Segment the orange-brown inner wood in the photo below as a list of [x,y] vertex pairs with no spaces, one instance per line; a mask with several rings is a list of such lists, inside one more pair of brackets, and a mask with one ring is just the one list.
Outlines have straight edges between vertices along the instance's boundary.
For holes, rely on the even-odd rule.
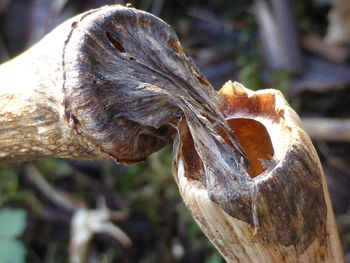
[[[264,125],[259,122],[252,119],[237,118],[235,119],[228,120],[228,123],[234,131],[236,136],[245,152],[250,162],[250,169],[246,172],[253,178],[262,173],[266,170],[266,166],[271,158],[274,154],[274,151],[270,137]],[[267,160],[265,167],[263,164],[264,160]]]

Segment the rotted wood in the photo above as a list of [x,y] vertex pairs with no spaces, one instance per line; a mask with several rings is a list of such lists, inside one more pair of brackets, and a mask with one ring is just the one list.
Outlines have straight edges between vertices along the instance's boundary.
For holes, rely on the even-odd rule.
[[343,262],[341,250],[327,188],[317,155],[308,137],[299,127],[298,117],[287,105],[281,95],[274,91],[265,91],[255,94],[236,84],[228,83],[219,94],[215,91],[184,51],[174,31],[163,21],[148,13],[131,8],[116,5],[99,8],[74,17],[57,28],[31,49],[9,62],[0,66],[1,85],[0,90],[0,161],[11,162],[34,159],[46,156],[89,160],[110,159],[127,164],[139,162],[168,143],[174,141],[174,173],[182,198],[198,224],[228,262]]

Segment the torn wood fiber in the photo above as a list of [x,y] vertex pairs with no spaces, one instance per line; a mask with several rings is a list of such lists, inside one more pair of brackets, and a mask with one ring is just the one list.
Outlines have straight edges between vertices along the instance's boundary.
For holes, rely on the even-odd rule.
[[[301,128],[300,119],[287,103],[280,92],[273,90],[263,90],[255,92],[245,88],[239,83],[227,82],[219,93],[222,100],[220,106],[228,124],[232,128],[250,163],[250,168],[240,173],[226,160],[221,161],[213,159],[226,158],[211,148],[203,148],[212,159],[204,159],[197,149],[194,135],[184,122],[181,127],[179,135],[175,141],[174,174],[184,202],[203,231],[218,249],[228,262],[315,262],[343,262],[343,258],[327,186],[317,154],[309,138]],[[209,184],[212,177],[222,184]]]
[[[247,209],[240,209],[244,214],[236,216],[251,223],[253,219],[249,209],[252,200],[243,197],[249,188],[245,168],[249,165],[245,155],[232,130],[227,123],[220,109],[221,102],[218,95],[204,76],[186,55],[173,30],[163,21],[148,13],[120,6],[101,15],[97,12],[88,14],[74,25],[64,50],[64,73],[65,110],[68,118],[72,120],[75,130],[91,143],[114,157],[120,162],[129,163],[138,161],[162,147],[177,132],[182,133],[182,122],[185,121],[193,140],[195,151],[199,156],[204,168],[203,177],[211,199],[216,202],[229,214],[242,204]],[[238,188],[232,188],[233,183]],[[247,183],[234,183],[242,181]]]
[[[150,154],[158,150],[175,137],[181,121],[185,121],[193,136],[194,145],[203,162],[216,165],[207,165],[205,180],[213,200],[226,198],[228,203],[234,200],[235,192],[225,193],[214,189],[228,189],[229,182],[246,173],[243,167],[248,167],[248,161],[219,108],[221,103],[217,94],[208,81],[185,53],[176,35],[169,25],[149,13],[131,8],[115,5],[92,10],[74,17],[58,27],[32,48],[16,58],[0,67],[0,74],[5,84],[2,87],[0,97],[3,101],[0,113],[2,122],[0,128],[6,136],[2,142],[11,142],[10,147],[5,147],[6,143],[0,145],[0,158],[12,161],[33,159],[45,156],[82,159],[86,160],[113,159],[121,163],[131,164],[142,160]],[[217,177],[214,169],[226,169],[227,177]],[[13,72],[22,71],[22,78],[13,78]]]
[[[319,262],[333,254],[337,262],[342,262],[339,243],[326,185],[316,152],[306,134],[300,129],[298,119],[280,94],[270,91],[254,94],[238,84],[229,84],[218,94],[185,53],[174,31],[164,22],[151,14],[131,8],[115,5],[92,10],[74,17],[58,27],[30,50],[0,67],[0,76],[3,83],[0,90],[0,160],[27,160],[46,156],[89,160],[112,159],[125,164],[131,164],[142,160],[169,142],[174,140],[174,174],[185,202],[199,224],[221,253],[231,262],[285,262],[277,260],[284,258],[286,262]],[[21,72],[21,78],[15,78],[12,72]],[[305,261],[311,255],[313,260]],[[259,139],[265,142],[260,146]]]
[[[118,6],[102,12],[91,12],[72,25],[71,33],[64,48],[63,62],[65,103],[66,116],[74,123],[74,129],[91,143],[121,162],[129,163],[141,160],[167,143],[174,132],[170,123],[176,124],[177,120],[185,118],[193,132],[200,128],[204,131],[198,137],[206,137],[210,134],[211,142],[220,146],[227,156],[244,156],[241,148],[235,141],[218,107],[217,94],[204,76],[186,55],[173,30],[160,19],[148,13],[131,8]],[[230,146],[225,144],[218,131],[219,127],[232,142]],[[244,163],[244,157],[237,159]],[[205,142],[203,138],[195,142]]]

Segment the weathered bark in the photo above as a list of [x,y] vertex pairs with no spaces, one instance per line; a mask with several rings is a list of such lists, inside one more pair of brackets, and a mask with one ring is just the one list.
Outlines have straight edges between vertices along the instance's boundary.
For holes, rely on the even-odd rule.
[[[182,198],[198,224],[207,236],[212,241],[228,262],[257,262],[261,263],[282,262],[343,262],[343,256],[327,187],[321,166],[316,152],[309,138],[300,127],[301,123],[296,113],[292,110],[278,91],[268,90],[253,92],[236,83],[228,82],[220,92],[223,98],[222,109],[225,116],[250,160],[250,168],[242,177],[241,170],[229,172],[236,179],[229,182],[222,191],[226,193],[232,204],[230,206],[212,197],[211,190],[206,178],[208,167],[216,172],[216,177],[227,177],[225,169],[215,169],[214,163],[204,163],[195,145],[194,137],[184,123],[180,129],[174,166],[174,173]],[[219,154],[216,158],[223,158]]]
[[278,93],[270,91],[253,94],[236,84],[235,89],[228,85],[220,94],[216,93],[207,80],[185,54],[173,30],[161,20],[145,12],[120,6],[112,6],[98,9],[79,15],[61,25],[30,50],[0,67],[0,160],[5,161],[19,161],[47,156],[90,160],[111,159],[128,164],[140,161],[175,138],[175,175],[184,201],[203,230],[229,262],[342,262],[342,255],[326,186],[318,158],[307,136],[298,126],[298,119]]
[[[62,86],[61,55],[58,50],[62,49],[64,41],[54,38],[50,39],[50,34],[47,42],[42,42],[28,51],[16,58],[0,66],[0,76],[1,80],[0,95],[0,160],[4,162],[13,162],[20,161],[47,156],[67,158],[90,159],[90,160],[104,158],[99,153],[95,152],[85,145],[76,133],[72,129],[64,114]],[[44,50],[48,54],[41,55]],[[69,28],[68,23],[65,27]]]
[[[217,105],[216,93],[207,80],[185,54],[173,30],[165,23],[151,14],[134,9],[116,5],[93,10],[77,16],[58,27],[30,50],[0,67],[0,76],[2,80],[0,91],[0,156],[3,161],[18,161],[46,156],[94,160],[99,159],[113,159],[119,162],[128,164],[140,161],[169,142],[175,131],[170,124],[174,120],[182,118],[195,104],[199,111],[205,112],[218,122],[224,130],[228,130]],[[233,147],[237,155],[242,155],[239,145]]]
[[45,156],[91,160],[109,158],[98,151],[89,147],[72,128],[71,124],[65,115],[63,84],[64,71],[63,66],[63,51],[72,29],[72,24],[81,19],[85,15],[80,15],[61,25],[30,49],[14,59],[0,66],[0,76],[1,80],[0,93],[0,157],[2,162],[15,162],[43,157]]

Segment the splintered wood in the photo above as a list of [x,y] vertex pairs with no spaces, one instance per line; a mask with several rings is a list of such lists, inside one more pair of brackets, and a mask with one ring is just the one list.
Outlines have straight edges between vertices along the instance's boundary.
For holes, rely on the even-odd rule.
[[[208,129],[193,126],[190,119],[179,125],[179,134],[175,142],[174,175],[179,187],[182,198],[198,224],[228,262],[344,262],[324,175],[316,152],[309,138],[300,127],[301,123],[296,113],[292,110],[279,92],[275,90],[267,90],[255,92],[248,90],[238,83],[227,82],[220,91],[220,109],[232,131],[248,159],[250,166],[245,168],[218,144],[213,143],[210,139],[213,133]],[[225,136],[221,136],[225,142]]]
[[[146,12],[117,5],[92,10],[77,16],[60,25],[35,46],[10,62],[0,66],[1,87],[0,92],[0,160],[7,161],[29,160],[46,156],[89,160],[110,159],[127,164],[139,162],[168,143],[174,140],[174,176],[185,204],[198,224],[228,262],[294,262],[343,262],[342,254],[326,183],[318,157],[308,137],[300,127],[300,120],[278,91],[270,90],[253,92],[236,83],[228,82],[218,94],[184,51],[174,31],[162,20]],[[21,71],[21,77],[15,76]]]

